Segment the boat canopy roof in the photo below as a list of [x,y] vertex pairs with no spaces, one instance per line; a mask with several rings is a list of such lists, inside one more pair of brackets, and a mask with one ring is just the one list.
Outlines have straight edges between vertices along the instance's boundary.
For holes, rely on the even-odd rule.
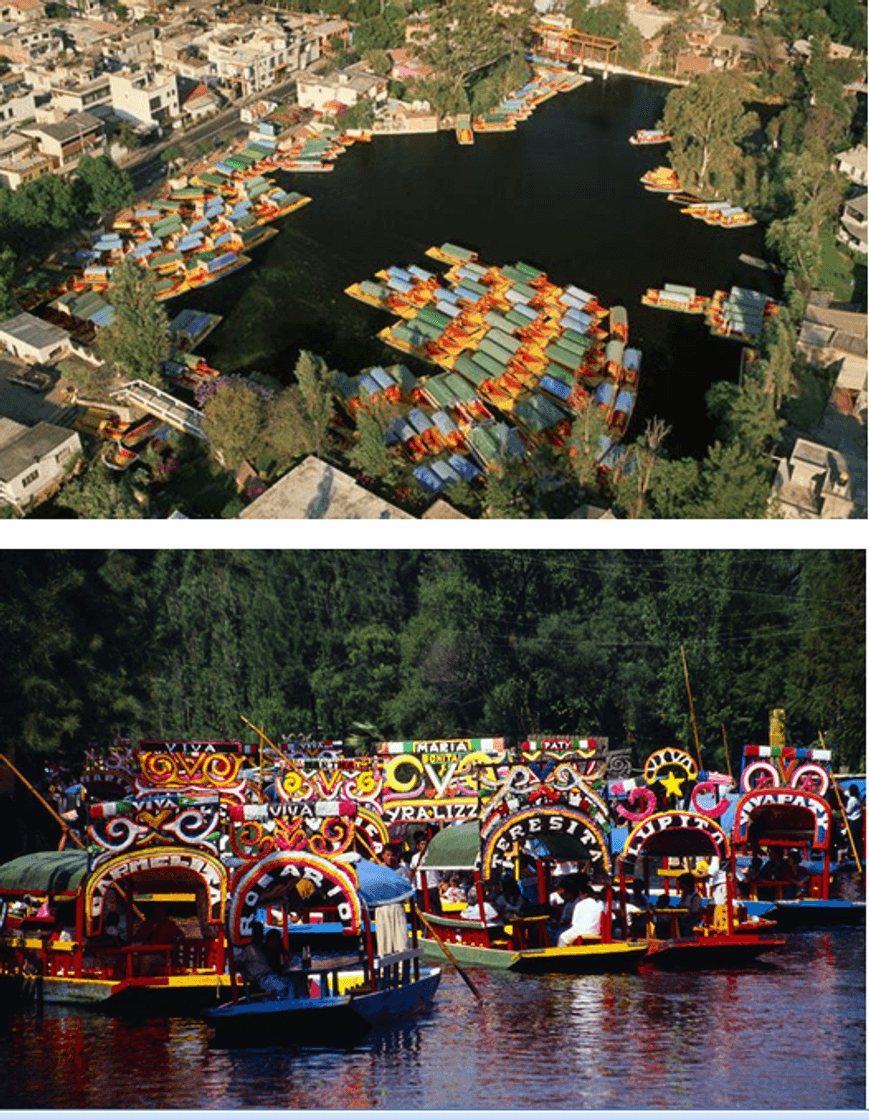
[[466,871],[474,869],[480,847],[480,829],[478,821],[465,821],[445,827],[433,836],[426,849],[420,865],[423,869]]
[[75,850],[38,852],[16,858],[0,867],[0,891],[31,891],[35,893],[75,893],[88,873],[88,858],[86,852]]

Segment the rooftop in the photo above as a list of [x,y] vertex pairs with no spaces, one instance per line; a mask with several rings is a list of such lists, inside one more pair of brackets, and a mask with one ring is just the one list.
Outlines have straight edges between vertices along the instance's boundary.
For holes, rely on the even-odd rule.
[[58,345],[68,340],[69,336],[67,332],[61,328],[48,323],[24,311],[13,318],[0,322],[0,332],[10,335],[22,343],[41,349]]
[[4,418],[0,422],[0,481],[9,482],[21,475],[27,468],[69,440],[76,432],[40,421],[32,429]]
[[360,486],[352,477],[311,455],[280,479],[239,514],[240,519],[413,519],[411,515],[392,505]]

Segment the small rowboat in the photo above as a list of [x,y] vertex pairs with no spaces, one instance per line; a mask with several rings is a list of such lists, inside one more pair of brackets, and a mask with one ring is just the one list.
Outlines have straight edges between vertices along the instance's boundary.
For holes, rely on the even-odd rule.
[[668,134],[661,130],[640,129],[629,138],[629,142],[633,145],[649,145],[665,143],[672,141],[672,135]]

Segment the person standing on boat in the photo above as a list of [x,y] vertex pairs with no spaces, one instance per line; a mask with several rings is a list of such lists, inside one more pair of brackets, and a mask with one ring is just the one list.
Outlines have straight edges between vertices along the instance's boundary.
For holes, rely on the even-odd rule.
[[[425,835],[419,835],[416,840],[416,850],[410,861],[410,870],[416,894],[418,909],[423,912],[441,913],[439,889],[439,875],[437,871],[429,870],[422,871],[419,866],[428,844]],[[428,908],[426,904],[424,882],[427,888],[428,900]]]
[[591,886],[586,876],[580,874],[571,877],[562,884],[560,890],[567,896],[568,902],[563,915],[567,915],[569,902],[573,900],[570,924],[560,932],[557,941],[558,947],[572,946],[579,938],[600,936],[601,929],[602,907],[600,900],[592,893]]

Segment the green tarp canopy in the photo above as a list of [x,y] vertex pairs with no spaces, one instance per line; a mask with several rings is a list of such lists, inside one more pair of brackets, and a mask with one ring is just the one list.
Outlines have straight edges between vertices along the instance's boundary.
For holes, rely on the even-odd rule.
[[88,857],[84,851],[49,851],[34,853],[16,858],[0,867],[0,891],[26,891],[38,894],[45,893],[76,892],[88,872]]
[[445,827],[431,838],[419,867],[444,871],[473,871],[480,846],[480,830],[478,821],[467,821]]

